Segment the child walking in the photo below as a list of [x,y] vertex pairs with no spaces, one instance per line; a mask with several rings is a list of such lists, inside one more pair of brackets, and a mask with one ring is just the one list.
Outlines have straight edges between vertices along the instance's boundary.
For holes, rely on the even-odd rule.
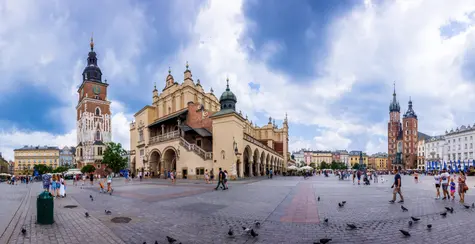
[[451,178],[450,187],[450,194],[452,198],[453,201],[455,199],[455,195],[456,185],[453,178]]

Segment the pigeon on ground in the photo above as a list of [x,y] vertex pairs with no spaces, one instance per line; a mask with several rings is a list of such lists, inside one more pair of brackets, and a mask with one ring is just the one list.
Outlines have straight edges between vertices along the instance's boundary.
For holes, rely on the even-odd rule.
[[401,208],[403,212],[404,212],[408,211],[407,207],[406,209],[402,204],[401,207]]
[[22,227],[21,232],[24,236],[26,234],[26,230],[27,229],[23,228]]
[[347,226],[351,229],[353,229],[351,230],[358,228],[353,224],[347,224]]
[[[346,201],[342,201],[342,204],[346,204]],[[330,238],[330,240],[331,240],[331,239]]]
[[411,236],[409,232],[404,230],[399,230],[403,235],[407,237],[410,236]]
[[325,244],[331,241],[333,239],[322,238],[324,239],[320,239],[319,241],[321,244]]
[[464,205],[466,204],[462,205],[467,209],[471,208],[470,207],[469,205]]
[[411,221],[408,222],[409,226],[412,226],[413,222]]
[[446,207],[444,208],[448,211],[452,210],[450,209],[452,208]]
[[431,229],[432,227],[431,223],[430,225],[429,223],[427,226],[428,229]]
[[105,213],[108,215],[112,214],[111,213],[111,211],[107,210],[105,210]]
[[88,196],[92,199],[93,198],[92,195]]
[[146,242],[143,242],[143,244],[146,244]]
[[89,213],[87,212],[85,212],[85,217],[88,218],[89,217]]
[[250,233],[252,237],[257,237],[259,234],[254,231],[254,229],[251,229]]
[[233,236],[234,234],[232,228],[229,228],[228,234],[229,236]]
[[242,229],[247,233],[248,233],[252,230],[248,228],[243,226]]
[[454,208],[452,206],[450,209],[451,214],[452,213],[454,212]]
[[167,236],[166,235],[167,240],[169,243],[173,243],[177,241],[177,240],[171,237]]
[[328,223],[329,219],[327,218],[325,218],[324,221],[326,223]]
[[338,204],[339,207],[343,207],[343,204],[339,203]]
[[318,196],[317,200],[320,201],[320,196]]
[[158,244],[158,241],[156,239],[155,244]]
[[412,217],[411,215],[411,219],[416,222],[420,220],[420,218]]
[[474,208],[475,208],[475,203],[472,203],[471,207]]
[[439,214],[444,217],[446,217],[447,213],[448,212],[444,212],[444,213]]
[[256,222],[255,225],[258,229],[259,228],[261,224],[259,223],[261,222]]

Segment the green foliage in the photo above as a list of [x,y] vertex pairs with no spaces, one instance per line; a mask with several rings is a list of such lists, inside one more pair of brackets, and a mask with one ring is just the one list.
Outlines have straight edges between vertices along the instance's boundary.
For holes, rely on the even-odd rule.
[[81,168],[81,172],[84,174],[87,173],[91,173],[95,171],[96,170],[94,166],[92,165],[86,165]]
[[42,164],[36,164],[35,166],[34,164],[34,169],[36,169],[40,175],[47,173],[52,173],[53,171],[52,167]]
[[320,167],[318,168],[323,169],[329,169],[330,165],[328,164],[324,161],[323,160],[320,164]]
[[330,166],[331,169],[336,170],[340,170],[347,169],[346,165],[344,163],[340,162],[332,161],[331,165]]
[[127,159],[122,156],[126,154],[126,152],[122,147],[120,143],[119,143],[109,142],[111,143],[107,143],[107,147],[104,153],[102,163],[106,164],[108,168],[109,168],[115,173],[119,173],[119,171],[126,168],[127,164]]
[[312,164],[311,162],[309,166],[315,169],[317,168],[314,162],[312,162]]
[[54,173],[62,173],[67,171],[68,169],[69,168],[64,166],[60,166],[56,168],[51,172]]
[[359,168],[359,164],[357,163],[355,163],[352,167],[352,169],[358,169]]

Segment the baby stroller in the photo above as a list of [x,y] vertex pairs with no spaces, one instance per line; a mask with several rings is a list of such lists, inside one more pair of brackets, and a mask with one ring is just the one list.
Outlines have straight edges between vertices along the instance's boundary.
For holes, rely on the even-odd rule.
[[370,182],[367,175],[365,174],[363,179],[364,185],[370,185]]

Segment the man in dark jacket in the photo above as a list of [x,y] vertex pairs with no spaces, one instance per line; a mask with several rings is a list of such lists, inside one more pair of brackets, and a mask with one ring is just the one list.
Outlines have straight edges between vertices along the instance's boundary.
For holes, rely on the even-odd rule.
[[219,190],[218,189],[221,184],[223,190],[226,190],[226,188],[224,184],[225,174],[222,170],[222,168],[219,168],[218,181],[217,188],[216,186],[215,190]]

